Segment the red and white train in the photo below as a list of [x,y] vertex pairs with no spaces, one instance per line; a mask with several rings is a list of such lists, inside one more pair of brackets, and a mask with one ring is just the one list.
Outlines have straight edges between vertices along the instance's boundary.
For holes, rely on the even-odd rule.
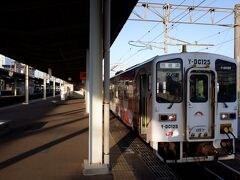
[[110,95],[111,99],[110,104],[111,111],[116,115],[120,117],[124,123],[133,128],[144,140],[150,144],[163,161],[170,162],[210,161],[216,159],[233,159],[235,156],[235,137],[237,137],[238,106],[237,87],[237,65],[234,59],[224,56],[215,54],[194,52],[188,52],[158,56],[135,66],[111,78],[110,89]]

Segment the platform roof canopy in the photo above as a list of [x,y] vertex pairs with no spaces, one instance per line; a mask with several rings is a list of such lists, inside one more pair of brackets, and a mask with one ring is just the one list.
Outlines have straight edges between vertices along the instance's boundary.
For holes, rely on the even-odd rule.
[[[47,72],[48,67],[52,69],[52,75],[67,81],[70,76],[73,82],[78,82],[80,79],[80,71],[84,72],[86,65],[86,51],[89,46],[89,0],[39,0],[35,1],[31,0],[8,0],[1,3],[0,8],[0,41],[0,53],[13,59],[29,65],[42,71]],[[111,44],[113,42],[119,33],[137,2],[137,0],[111,0]]]

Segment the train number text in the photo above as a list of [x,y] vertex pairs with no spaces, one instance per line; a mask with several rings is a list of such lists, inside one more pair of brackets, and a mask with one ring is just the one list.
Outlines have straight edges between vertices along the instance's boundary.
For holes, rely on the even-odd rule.
[[162,128],[165,129],[163,128],[168,129],[178,129],[178,125],[176,124],[167,124],[165,125],[161,125]]
[[210,59],[188,59],[189,64],[202,65],[210,65]]

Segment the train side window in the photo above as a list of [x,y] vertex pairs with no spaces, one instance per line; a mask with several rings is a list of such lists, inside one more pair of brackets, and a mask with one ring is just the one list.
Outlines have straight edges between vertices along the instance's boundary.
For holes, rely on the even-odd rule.
[[115,93],[113,94],[115,94],[115,98],[118,98],[118,86],[116,85],[114,89]]
[[152,81],[151,82],[152,77],[150,73],[148,76],[148,91],[151,91]]
[[110,83],[110,93],[109,91],[110,95],[110,99],[112,100],[114,96],[114,84]]
[[129,82],[127,81],[125,81],[124,86],[124,100],[128,100],[129,92],[128,93],[129,86]]
[[120,80],[118,84],[118,98],[119,100],[123,100],[124,92],[124,81]]
[[1,79],[0,80],[0,90],[3,90],[4,88],[5,81]]

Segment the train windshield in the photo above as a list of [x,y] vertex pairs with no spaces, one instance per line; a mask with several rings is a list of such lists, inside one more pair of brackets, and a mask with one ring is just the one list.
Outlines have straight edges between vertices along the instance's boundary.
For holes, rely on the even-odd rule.
[[170,103],[181,102],[182,100],[182,86],[183,88],[182,81],[182,60],[180,59],[173,59],[175,60],[170,60],[156,63],[158,64],[156,68],[157,72],[156,97],[158,102],[161,103]]
[[216,63],[216,68],[218,80],[218,102],[232,102],[236,101],[236,65],[233,63],[221,60],[217,60]]

